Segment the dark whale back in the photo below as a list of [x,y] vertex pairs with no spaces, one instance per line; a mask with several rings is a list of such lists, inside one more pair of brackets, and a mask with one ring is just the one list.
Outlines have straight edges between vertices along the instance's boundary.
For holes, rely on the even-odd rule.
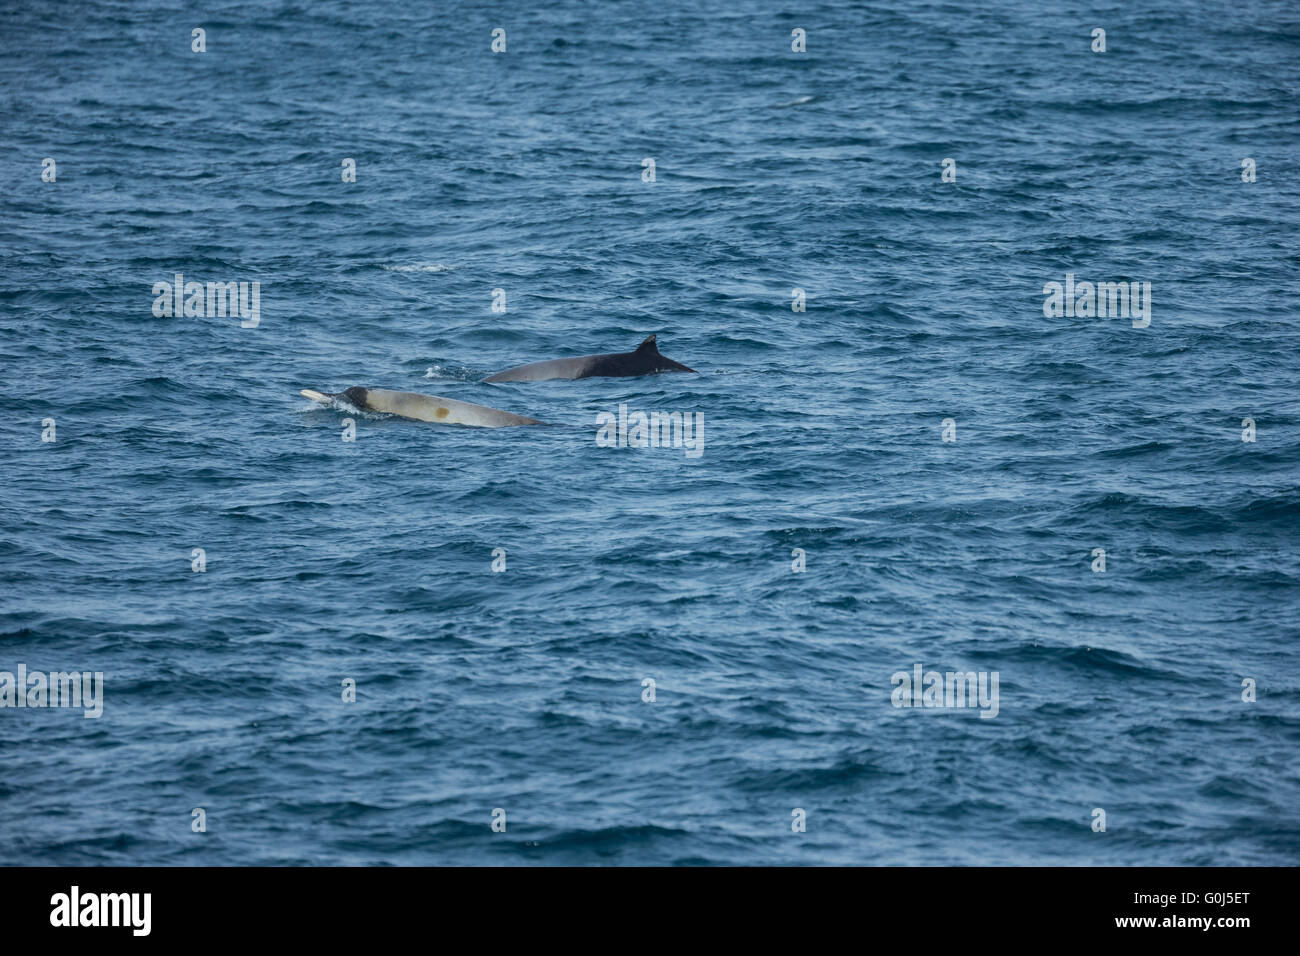
[[348,401],[351,405],[360,410],[367,410],[367,389],[360,386],[354,386],[339,394]]
[[694,371],[662,355],[658,350],[656,342],[656,335],[652,334],[647,338],[632,352],[593,356],[593,361],[589,370],[579,377],[629,377],[664,371]]
[[629,377],[668,371],[694,372],[694,370],[660,354],[656,344],[656,335],[651,334],[632,352],[593,355],[543,361],[508,369],[490,376],[484,380],[489,383],[512,381],[541,381],[553,379],[576,379],[590,377]]

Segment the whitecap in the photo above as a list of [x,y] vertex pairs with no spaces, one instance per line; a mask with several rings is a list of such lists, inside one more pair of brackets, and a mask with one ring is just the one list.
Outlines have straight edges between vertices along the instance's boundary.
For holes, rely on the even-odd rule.
[[385,271],[404,272],[416,272],[437,273],[455,270],[456,266],[434,263],[418,263],[420,264],[398,265],[383,264],[382,267]]

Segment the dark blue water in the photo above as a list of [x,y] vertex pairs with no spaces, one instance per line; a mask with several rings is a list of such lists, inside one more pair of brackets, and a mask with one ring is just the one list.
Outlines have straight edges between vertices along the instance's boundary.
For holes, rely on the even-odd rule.
[[[0,862],[64,864],[1027,864],[1290,864],[1300,859],[1300,328],[1299,13],[1291,3],[1051,4],[696,4],[224,4],[197,14],[181,3],[11,3],[0,10],[0,585],[0,671],[102,671],[103,717],[71,709],[0,709]],[[549,428],[465,429],[316,407],[297,392],[357,385],[424,391],[543,418]],[[648,334],[699,375],[482,385],[487,373],[532,360],[631,349]],[[619,407],[703,415],[704,451],[597,447],[595,418]],[[998,711],[894,708],[892,675],[914,669],[999,674]],[[197,282],[260,282],[260,320],[153,315],[154,284],[179,274]],[[1151,283],[1151,318],[1045,316],[1043,287],[1075,280]]]

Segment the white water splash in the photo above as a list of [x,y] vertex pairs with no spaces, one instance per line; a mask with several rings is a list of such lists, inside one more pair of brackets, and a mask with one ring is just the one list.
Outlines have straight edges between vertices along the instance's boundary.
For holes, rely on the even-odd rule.
[[419,263],[421,264],[399,265],[393,265],[385,264],[381,267],[386,271],[409,273],[413,272],[422,273],[437,273],[455,270],[455,266],[433,263]]

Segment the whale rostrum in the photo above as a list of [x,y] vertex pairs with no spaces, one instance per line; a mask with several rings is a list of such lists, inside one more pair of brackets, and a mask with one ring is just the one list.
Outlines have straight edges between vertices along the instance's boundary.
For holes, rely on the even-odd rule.
[[589,355],[536,362],[508,369],[494,374],[483,380],[488,383],[523,381],[542,381],[554,379],[577,379],[589,377],[628,377],[670,371],[695,373],[695,370],[660,354],[656,345],[656,335],[652,334],[632,352]]
[[343,400],[359,410],[386,413],[420,421],[480,427],[502,427],[545,424],[538,420],[502,410],[429,394],[355,386],[342,392],[331,394],[308,389],[301,390],[302,395],[315,401],[326,403],[336,400]]

